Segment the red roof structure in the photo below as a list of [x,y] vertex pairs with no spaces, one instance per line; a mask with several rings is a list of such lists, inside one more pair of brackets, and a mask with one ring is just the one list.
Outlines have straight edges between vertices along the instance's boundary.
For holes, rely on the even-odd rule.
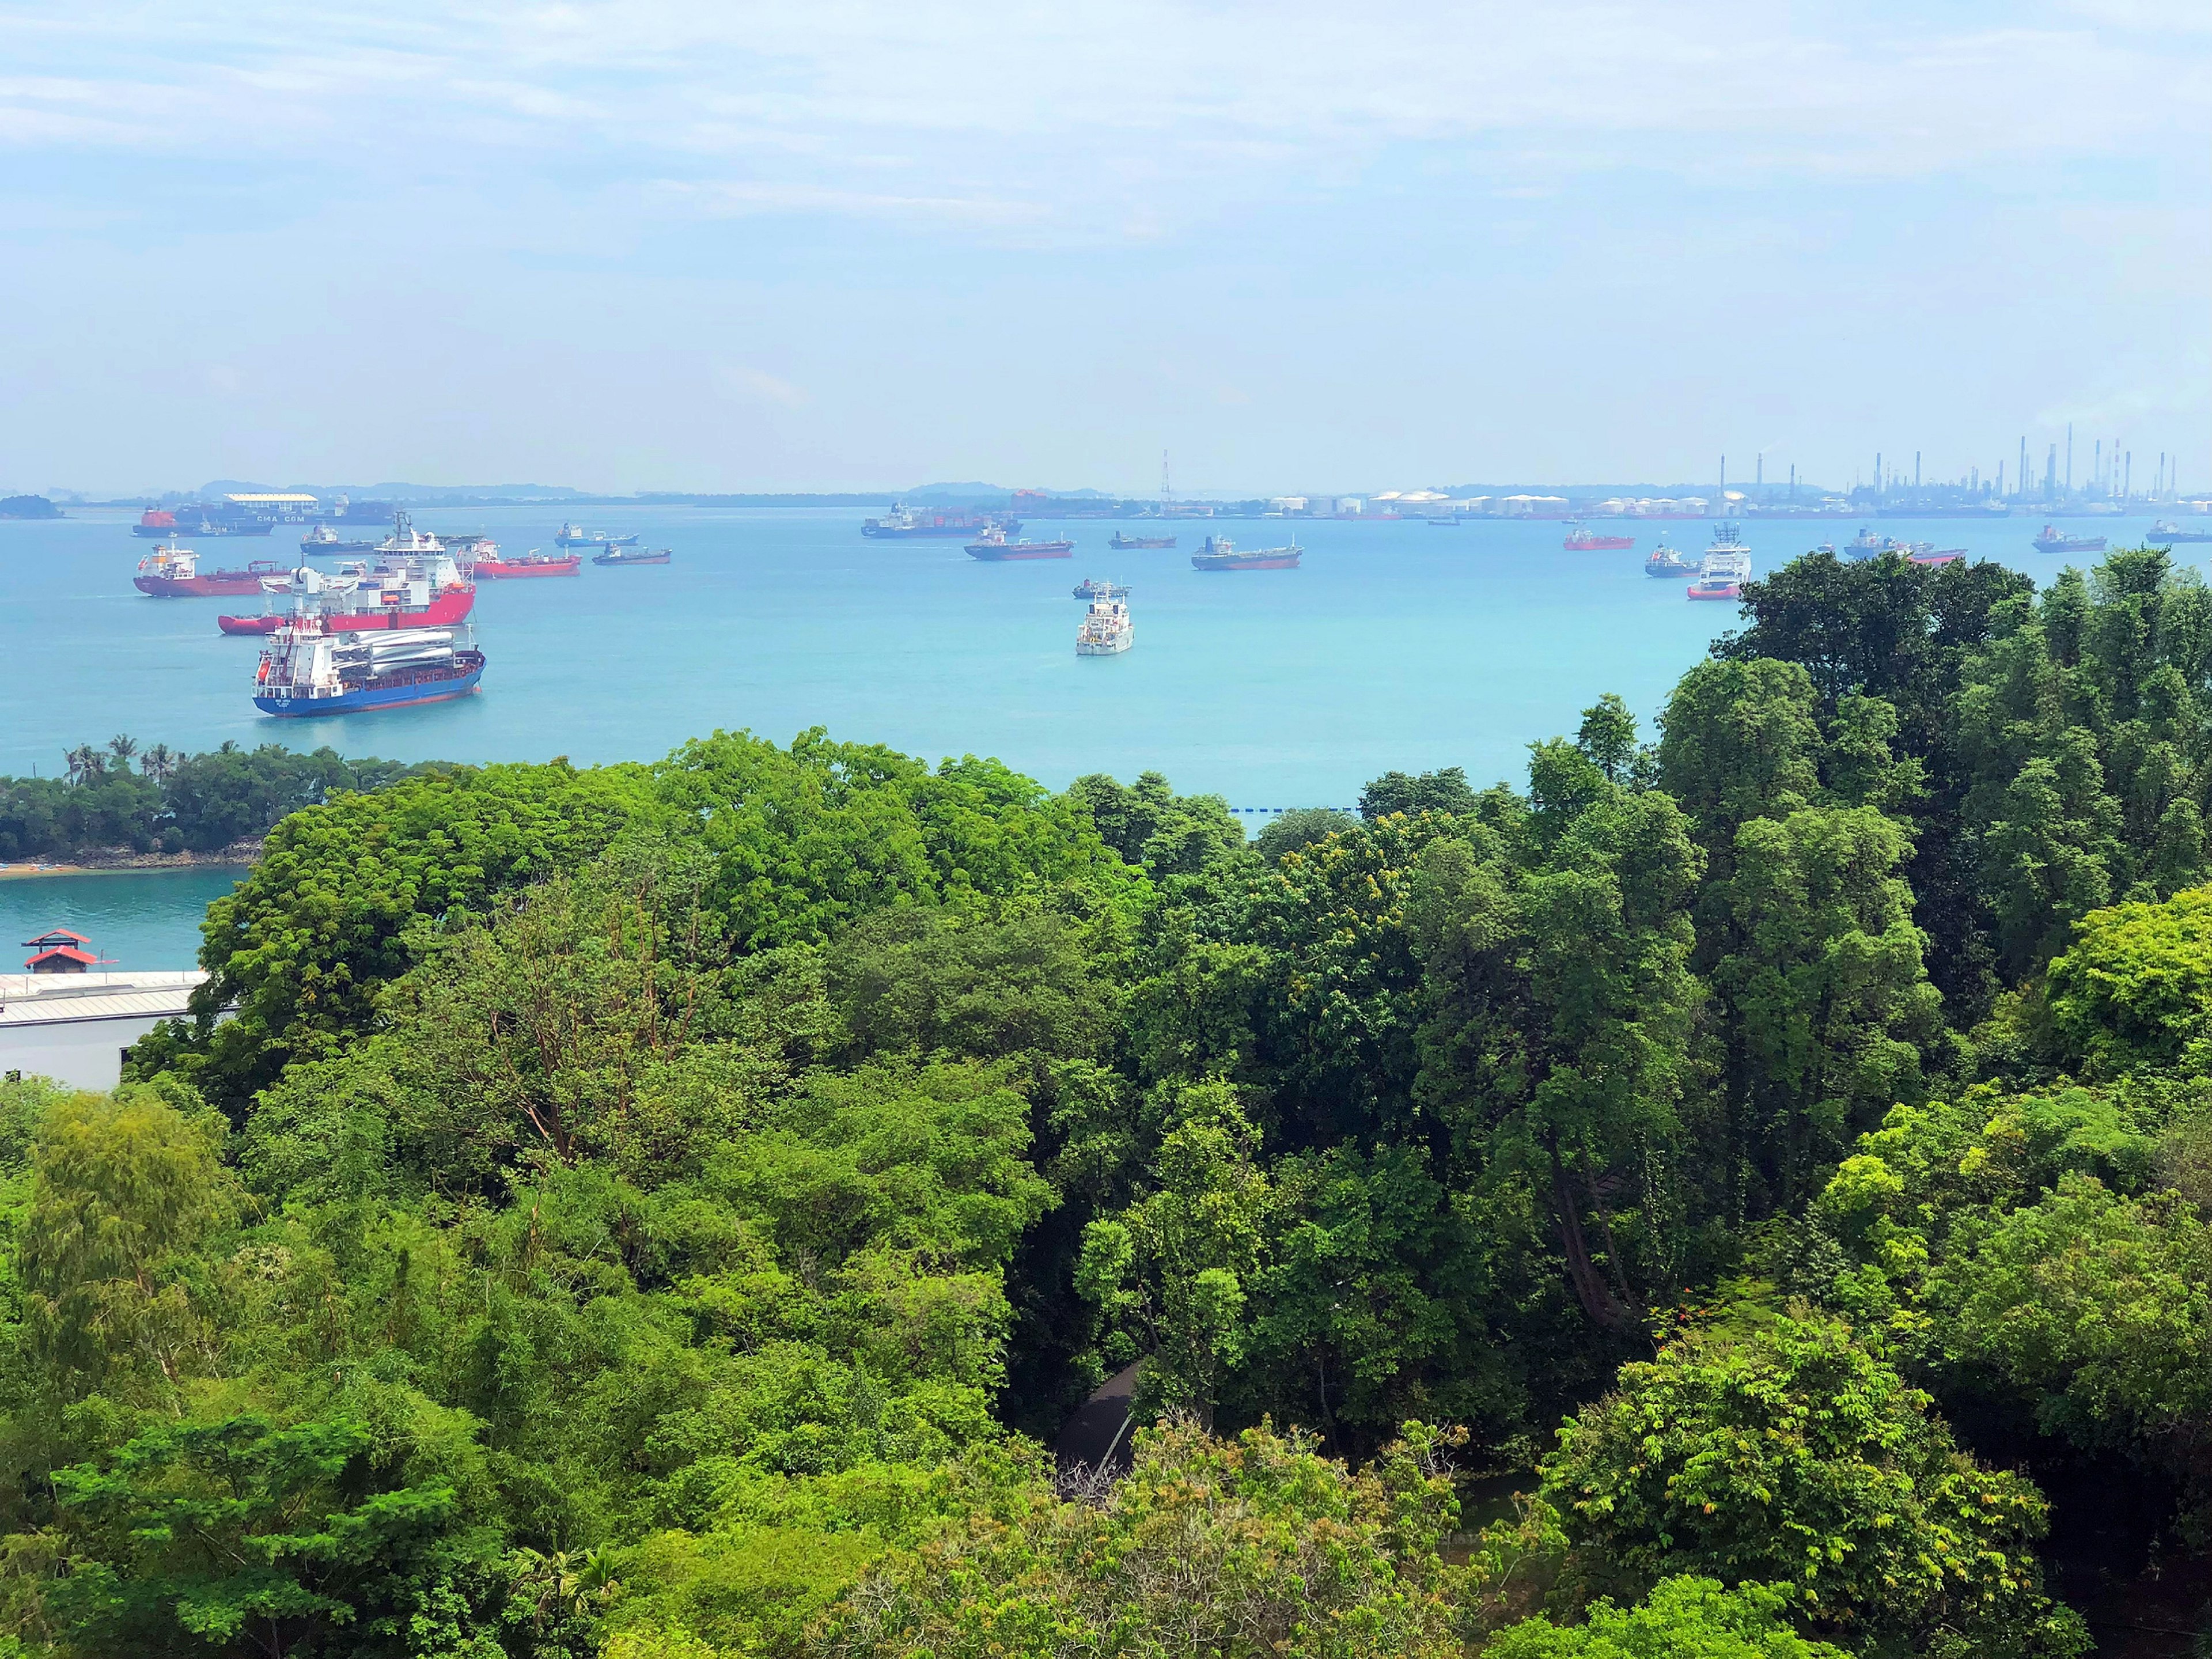
[[90,943],[85,936],[58,927],[22,943],[37,952],[24,963],[27,969],[33,974],[83,972],[112,960],[100,958],[84,947]]

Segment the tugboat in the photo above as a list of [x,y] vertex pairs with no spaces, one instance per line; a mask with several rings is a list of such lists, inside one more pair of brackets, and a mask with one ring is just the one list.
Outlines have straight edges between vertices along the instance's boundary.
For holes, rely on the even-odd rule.
[[2106,546],[2106,538],[2101,537],[2075,537],[2062,534],[2054,525],[2047,523],[2032,544],[2041,553],[2102,552]]
[[1240,553],[1227,538],[1209,535],[1200,550],[1192,555],[1192,566],[1199,571],[1224,571],[1291,568],[1298,567],[1304,550],[1294,542],[1286,546]]
[[1124,598],[1132,591],[1129,586],[1087,578],[1073,589],[1073,597],[1084,600]]
[[243,569],[216,570],[203,574],[198,570],[198,555],[189,549],[162,542],[139,562],[133,584],[140,592],[154,597],[227,597],[258,592],[265,578],[282,574],[283,568],[274,561],[252,561]]
[[1011,533],[1022,529],[1022,520],[1006,516],[939,510],[919,514],[895,501],[889,514],[880,518],[865,520],[861,530],[862,536],[873,538],[948,538],[1000,529]]
[[1000,562],[1071,557],[1073,544],[1068,540],[1040,541],[1030,540],[1010,541],[1004,529],[993,525],[966,547],[965,550],[971,557],[988,562]]
[[1699,568],[1697,562],[1680,554],[1668,544],[1662,530],[1657,544],[1644,562],[1645,574],[1650,577],[1663,578],[1697,574]]
[[548,555],[535,550],[516,558],[500,558],[495,545],[483,542],[471,562],[469,574],[477,579],[499,580],[538,577],[576,576],[583,562],[581,553],[570,553],[564,556]]
[[672,550],[665,549],[648,550],[635,548],[611,548],[605,551],[594,556],[592,562],[597,566],[665,565],[671,563],[672,556]]
[[1109,538],[1109,546],[1115,550],[1172,549],[1176,547],[1177,539],[1175,536],[1158,537],[1133,537],[1118,531]]
[[1102,596],[1093,599],[1079,629],[1076,648],[1078,656],[1099,656],[1115,654],[1130,650],[1133,641],[1133,624],[1125,599]]
[[608,549],[636,546],[642,538],[639,533],[619,538],[602,532],[590,532],[565,521],[555,538],[555,545],[563,549]]
[[1568,532],[1563,542],[1563,550],[1569,551],[1618,550],[1633,548],[1634,537],[1601,534],[1589,531],[1581,520],[1570,520],[1567,526]]
[[[327,633],[338,634],[443,626],[462,623],[471,611],[477,589],[462,577],[453,562],[441,552],[435,556],[390,560],[373,574],[358,567],[331,577],[305,565],[285,576],[264,579],[259,586],[267,596],[264,614],[219,616],[218,627],[226,635],[273,635],[291,622],[313,616]],[[286,609],[276,608],[280,599],[290,602]]]
[[280,629],[259,658],[252,701],[264,713],[287,718],[347,714],[452,700],[469,695],[477,688],[486,661],[466,630],[415,629],[350,640],[325,632],[319,617],[300,617]]
[[302,537],[300,544],[301,553],[310,555],[319,554],[337,555],[367,553],[377,551],[377,544],[372,541],[341,539],[327,522],[316,524]]
[[2182,528],[2170,520],[2160,520],[2155,522],[2145,538],[2146,544],[2152,545],[2170,545],[2176,543],[2212,543],[2212,529],[2193,530]]

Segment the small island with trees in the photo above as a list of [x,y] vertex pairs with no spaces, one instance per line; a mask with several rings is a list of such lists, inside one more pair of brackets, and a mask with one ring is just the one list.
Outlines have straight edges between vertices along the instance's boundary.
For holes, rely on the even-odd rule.
[[[1249,842],[1224,804],[1152,775],[1048,789],[988,758],[927,763],[866,743],[715,732],[653,763],[392,769],[264,750],[180,760],[86,747],[65,779],[8,785],[0,835],[191,847],[267,829],[260,860],[206,915],[199,1012],[139,1041],[111,1096],[0,1084],[2,1642],[21,1655],[457,1655],[476,1659],[960,1659],[1086,1655],[1358,1659],[2041,1659],[2186,1650],[2205,1622],[2212,1492],[2212,592],[2151,549],[2035,585],[1996,564],[1807,556],[1746,589],[1741,623],[1680,680],[1651,733],[1613,696],[1531,747],[1519,782],[1383,772],[1352,813],[1301,813]],[[1051,1454],[1070,1416],[1133,1366],[1131,1425],[1091,1466]]]

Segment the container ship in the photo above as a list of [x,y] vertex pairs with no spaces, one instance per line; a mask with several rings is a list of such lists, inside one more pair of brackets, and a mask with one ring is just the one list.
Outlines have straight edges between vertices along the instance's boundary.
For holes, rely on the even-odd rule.
[[2102,552],[2106,546],[2106,538],[2101,537],[2074,537],[2061,533],[2054,525],[2047,523],[2032,544],[2039,552],[2051,553]]
[[580,553],[550,555],[534,550],[515,558],[501,558],[495,547],[485,543],[471,560],[468,573],[474,579],[494,580],[573,576],[579,574],[583,556]]
[[665,549],[647,550],[641,548],[612,548],[594,556],[592,562],[597,566],[666,565],[672,562],[672,550]]
[[1114,550],[1174,549],[1178,539],[1175,536],[1158,537],[1133,537],[1117,531],[1109,539],[1108,546]]
[[555,538],[556,546],[565,549],[600,550],[636,546],[642,538],[639,533],[619,538],[601,532],[589,532],[580,526],[564,522]]
[[260,592],[265,580],[283,575],[283,566],[273,561],[253,561],[244,568],[200,572],[197,555],[191,550],[162,542],[139,562],[133,584],[141,592],[157,597],[231,597]]
[[1118,597],[1101,596],[1092,600],[1079,628],[1076,647],[1078,656],[1098,656],[1115,654],[1128,651],[1133,644],[1133,629],[1127,600]]
[[367,637],[335,635],[325,631],[319,618],[307,615],[282,627],[260,656],[252,701],[265,714],[287,718],[342,714],[453,700],[477,690],[486,660],[465,630],[413,629]]
[[1580,520],[1569,522],[1567,533],[1562,544],[1564,551],[1620,550],[1633,548],[1636,538],[1597,533],[1588,530]]
[[950,538],[998,530],[1012,534],[1022,529],[1022,521],[1002,514],[992,515],[945,510],[916,512],[896,502],[884,517],[865,520],[860,531],[864,537],[886,538]]
[[223,536],[269,536],[275,521],[236,512],[211,511],[194,505],[166,509],[150,506],[144,510],[138,523],[133,526],[133,534],[141,538],[166,538],[179,534],[206,538]]
[[264,580],[265,609],[262,614],[218,617],[218,626],[226,635],[273,635],[289,623],[307,615],[317,618],[325,631],[335,634],[446,626],[462,623],[472,611],[477,589],[443,554],[386,563],[373,572],[362,566],[329,576],[306,566],[285,578]]
[[976,540],[967,544],[965,550],[969,556],[981,561],[992,562],[1066,558],[1072,556],[1073,544],[1068,540],[1010,540],[1003,529],[994,526],[982,532]]
[[1295,543],[1286,546],[1240,552],[1228,538],[1209,535],[1200,550],[1191,556],[1194,568],[1202,571],[1226,571],[1291,568],[1298,567],[1304,550]]

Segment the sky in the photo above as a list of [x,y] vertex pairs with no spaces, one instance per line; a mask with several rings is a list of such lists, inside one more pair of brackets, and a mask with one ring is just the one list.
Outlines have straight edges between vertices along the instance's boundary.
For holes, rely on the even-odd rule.
[[0,3],[0,487],[126,493],[238,477],[272,483],[534,481],[612,491],[894,489],[940,478],[1151,493],[1164,451],[1185,493],[1355,492],[1478,481],[1682,480],[1802,473],[1835,484],[1920,452],[1927,477],[1990,471],[2076,428],[2077,475],[2098,436],[2130,449],[2138,484],[2172,451],[2185,486],[2212,487],[2212,9],[2199,0],[1461,3],[854,0],[392,4]]

